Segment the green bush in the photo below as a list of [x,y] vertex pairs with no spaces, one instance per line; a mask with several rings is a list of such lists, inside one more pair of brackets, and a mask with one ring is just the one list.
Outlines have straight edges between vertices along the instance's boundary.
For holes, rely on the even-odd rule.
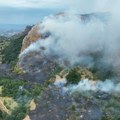
[[22,81],[16,81],[9,78],[0,78],[0,86],[2,86],[2,96],[14,97],[13,98],[17,95],[17,94],[19,91],[19,87],[24,85],[24,82]]
[[23,120],[28,113],[29,112],[27,107],[23,105],[19,105],[14,111],[13,110],[11,115],[4,114],[6,113],[0,113],[2,114],[1,117],[0,115],[1,119],[6,120]]
[[[31,84],[33,83],[28,83],[21,80],[16,80],[9,78],[0,78],[0,86],[2,86],[2,92],[1,97],[8,97],[12,98],[11,97],[18,103],[18,107],[17,107],[13,110],[11,115],[7,115],[7,114],[2,112],[1,110],[0,113],[0,120],[2,119],[3,120],[23,120],[28,113],[29,112],[29,108],[28,104],[30,100],[34,98],[35,99],[36,99],[38,95],[39,96],[44,87],[38,84],[34,84],[31,86]],[[29,89],[24,89],[25,85],[27,85],[31,87]],[[9,109],[9,105],[4,101],[4,105]],[[23,86],[23,89],[20,89],[20,86]]]
[[13,65],[15,65],[16,61],[17,63],[18,57],[18,56],[20,53],[21,48],[23,39],[24,39],[25,35],[21,36],[17,38],[13,38],[10,40],[10,44],[6,47],[4,48],[2,52],[3,58],[2,59],[2,63],[9,63]]
[[[97,63],[99,64],[95,63],[94,67],[89,70],[94,74],[94,75],[96,79],[98,79],[103,80],[103,81],[107,79],[111,79],[112,77],[117,76],[113,69],[114,69],[112,65],[108,65],[106,64],[104,65],[103,63]],[[98,65],[100,64],[101,66]]]
[[67,84],[78,84],[81,78],[81,76],[77,69],[72,69],[68,74],[66,77],[67,81]]
[[37,85],[33,87],[31,93],[33,97],[35,97],[39,96],[42,90],[42,87],[39,85]]
[[4,114],[0,109],[0,120],[2,120],[4,116]]

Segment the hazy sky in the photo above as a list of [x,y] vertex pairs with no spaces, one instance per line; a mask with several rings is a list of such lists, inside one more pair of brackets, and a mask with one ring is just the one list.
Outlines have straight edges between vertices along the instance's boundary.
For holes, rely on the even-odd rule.
[[67,4],[65,4],[64,0],[0,0],[0,24],[33,24],[40,21],[43,17],[47,15],[56,13],[61,11],[67,7]]
[[53,14],[64,11],[64,10],[74,12],[74,11],[83,14],[83,13],[100,12],[108,12],[112,9],[117,8],[116,3],[119,7],[120,3],[120,0],[0,0],[0,24],[14,24],[12,23],[19,24],[35,24],[35,23],[40,21],[44,16],[51,14]]

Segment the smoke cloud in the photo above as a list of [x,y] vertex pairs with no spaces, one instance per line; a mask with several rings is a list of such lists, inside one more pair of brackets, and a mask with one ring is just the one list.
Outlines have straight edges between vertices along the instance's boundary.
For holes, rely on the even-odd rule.
[[50,34],[45,39],[41,39],[36,42],[32,44],[25,50],[23,52],[20,56],[24,55],[31,51],[41,51],[41,48],[46,48],[41,52],[45,55],[57,56],[58,58],[58,62],[64,63],[64,61],[68,61],[70,65],[80,64],[89,67],[93,67],[96,63],[96,58],[97,60],[97,66],[110,66],[112,65],[114,70],[115,69],[118,73],[120,66],[120,61],[119,63],[120,53],[120,32],[119,34],[120,28],[120,16],[118,11],[120,10],[119,5],[120,7],[120,1],[118,0],[115,1],[111,0],[75,0],[74,2],[71,0],[68,3],[68,0],[66,2],[70,7],[66,10],[67,12],[59,15],[51,16],[45,18],[39,26],[40,26],[40,31],[39,29],[40,34]]
[[85,79],[86,80],[82,80],[77,84],[79,85],[73,85],[68,87],[68,90],[73,92],[78,91],[78,92],[91,91],[96,91],[94,92],[99,91],[100,91],[108,93],[120,93],[120,82],[119,84],[115,84],[112,80],[107,80],[103,82],[101,81],[96,81],[96,82],[91,80]]
[[56,85],[58,87],[62,88],[63,92],[72,92],[70,93],[78,92],[80,93],[90,91],[97,92],[99,91],[111,94],[118,93],[116,94],[120,94],[120,83],[115,83],[114,80],[110,80],[108,79],[104,81],[100,81],[99,79],[99,81],[95,81],[87,79],[80,80],[80,81],[77,85],[71,84],[66,86],[67,80],[64,78],[60,79],[56,79],[54,83],[54,85]]

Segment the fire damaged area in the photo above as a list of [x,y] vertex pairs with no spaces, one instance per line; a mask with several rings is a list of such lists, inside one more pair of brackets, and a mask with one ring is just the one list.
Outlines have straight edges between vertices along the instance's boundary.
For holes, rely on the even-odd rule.
[[67,94],[69,93],[63,94],[60,88],[56,88],[55,86],[50,86],[46,91],[45,90],[41,96],[41,99],[38,99],[38,105],[35,111],[31,112],[30,115],[31,119],[38,120],[48,120],[46,119],[55,120],[67,120],[65,119],[74,120],[74,119],[79,120],[79,119],[86,120],[90,119],[93,120],[100,120],[98,119],[102,118],[102,111],[98,104],[94,101],[93,103],[92,99],[88,99],[84,97],[80,96],[78,97],[80,98],[75,98],[77,97],[76,95],[74,96]]
[[[22,75],[22,79],[26,79],[27,81],[43,85],[45,87],[41,94],[36,99],[36,109],[30,112],[29,116],[31,120],[95,120],[119,120],[120,116],[120,102],[119,104],[120,97],[119,64],[119,49],[118,45],[120,44],[118,40],[104,36],[104,34],[108,34],[106,31],[112,21],[108,21],[109,17],[108,13],[96,13],[81,15],[74,15],[63,13],[62,16],[60,15],[49,17],[37,26],[36,25],[37,30],[33,27],[39,36],[36,40],[31,42],[29,46],[28,46],[20,53],[18,62],[16,66],[25,72]],[[32,36],[32,29],[26,37]],[[26,46],[25,42],[23,42],[23,46]],[[109,31],[110,34],[113,31]],[[24,38],[24,41],[28,40]]]
[[[68,76],[69,74],[67,70],[64,70],[60,72],[60,73],[53,77],[49,80],[49,85],[46,90],[42,92],[41,96],[36,101],[37,105],[36,110],[32,111],[30,114],[30,118],[34,120],[48,120],[46,119],[55,120],[67,120],[65,119],[72,120],[105,120],[114,119],[119,120],[119,112],[120,104],[119,102],[120,98],[119,93],[118,91],[114,91],[112,84],[111,84],[104,82],[101,86],[100,83],[97,87],[98,81],[93,81],[89,82],[88,80],[85,80],[85,75],[87,79],[89,75],[92,79],[93,75],[91,72],[87,70],[80,68],[74,68],[78,71],[74,70],[79,73],[82,72],[81,77],[75,74],[73,75],[69,77]],[[74,80],[74,78],[78,79],[79,77],[78,83],[76,84],[67,83],[70,79],[70,77],[71,77],[71,80]],[[70,71],[70,75],[73,71],[73,68],[71,73]],[[104,85],[107,88],[103,88]],[[84,81],[81,80],[84,79]],[[66,79],[69,78],[68,80]]]
[[49,16],[44,18],[41,22],[29,28],[29,29],[25,35],[21,34],[8,42],[11,42],[3,50],[2,54],[3,58],[0,65],[0,120],[120,120],[120,51],[120,40],[119,42],[120,35],[118,32],[120,29],[118,25],[118,20],[116,14],[114,16],[114,10],[112,13],[106,12],[93,12],[84,14],[76,13],[68,13],[62,12],[58,14]]

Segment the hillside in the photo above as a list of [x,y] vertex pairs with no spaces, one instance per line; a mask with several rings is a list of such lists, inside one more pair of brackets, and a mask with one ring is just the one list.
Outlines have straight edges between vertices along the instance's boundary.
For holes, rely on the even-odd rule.
[[2,51],[7,45],[8,47],[9,41],[10,43],[9,39],[3,36],[0,36],[0,63],[2,63]]
[[106,31],[109,27],[109,15],[105,13],[77,14],[60,13],[53,16],[49,16],[45,18],[42,22],[31,27],[28,25],[25,31],[10,38],[9,43],[2,48],[2,64],[0,64],[0,119],[3,120],[120,120],[120,97],[119,60],[119,47],[116,49],[116,44],[120,45],[117,39],[113,39],[108,40]]

